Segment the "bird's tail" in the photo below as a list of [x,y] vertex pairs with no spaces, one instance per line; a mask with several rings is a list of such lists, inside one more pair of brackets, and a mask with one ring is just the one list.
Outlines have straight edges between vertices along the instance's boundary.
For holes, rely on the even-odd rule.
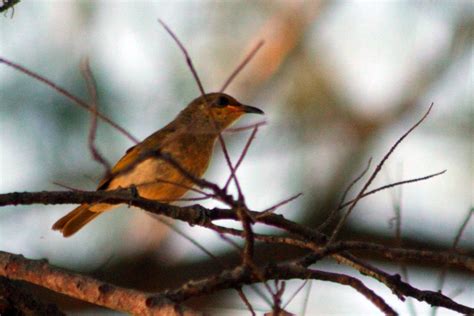
[[90,205],[88,204],[82,204],[58,220],[52,227],[53,230],[58,230],[62,233],[64,237],[69,237],[75,233],[92,220],[99,215],[106,209],[111,207],[111,205],[103,204]]

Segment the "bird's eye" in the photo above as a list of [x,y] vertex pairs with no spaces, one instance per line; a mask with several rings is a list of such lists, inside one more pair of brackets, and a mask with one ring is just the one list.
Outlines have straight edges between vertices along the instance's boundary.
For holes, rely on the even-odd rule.
[[221,96],[217,99],[216,104],[219,106],[226,106],[230,104],[230,102],[228,98],[224,96]]

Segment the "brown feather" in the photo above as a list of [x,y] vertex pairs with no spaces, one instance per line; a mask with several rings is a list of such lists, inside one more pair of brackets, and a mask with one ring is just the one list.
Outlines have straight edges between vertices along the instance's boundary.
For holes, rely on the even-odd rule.
[[[109,174],[100,181],[97,190],[111,190],[136,186],[141,197],[166,202],[170,202],[180,198],[194,183],[177,169],[164,160],[149,155],[155,151],[160,151],[168,154],[185,169],[195,177],[201,177],[207,169],[218,134],[244,113],[264,113],[258,109],[240,104],[236,99],[221,93],[211,93],[193,100],[171,123],[148,137],[140,143],[128,149],[123,157],[118,161]],[[76,208],[53,224],[53,230],[60,230],[65,237],[70,236],[103,212],[117,206],[104,203],[84,204]]]
[[101,213],[97,212],[93,212],[89,210],[89,206],[87,203],[76,208],[72,211],[60,219],[53,225],[52,230],[58,230],[62,233],[64,237],[69,237],[80,229]]
[[[117,174],[121,173],[135,163],[137,158],[147,150],[151,148],[156,149],[161,149],[159,145],[160,143],[164,143],[165,138],[167,138],[171,133],[175,131],[173,126],[172,128],[169,123],[167,126],[151,135],[139,144],[136,145],[128,149],[125,154],[115,165],[112,169],[110,173],[101,180],[98,185],[97,190],[105,190],[108,188],[111,181]],[[128,170],[129,173],[132,170]]]

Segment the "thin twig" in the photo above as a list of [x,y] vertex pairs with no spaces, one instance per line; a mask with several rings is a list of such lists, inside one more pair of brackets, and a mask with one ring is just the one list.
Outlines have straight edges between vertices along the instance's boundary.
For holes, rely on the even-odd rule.
[[[270,313],[266,313],[265,316],[283,316],[285,311],[282,309],[281,305],[282,301],[282,297],[285,291],[286,286],[286,282],[282,281],[281,282],[277,279],[274,280],[275,286],[275,292],[272,297],[273,301],[272,312]],[[281,286],[278,285],[281,284]]]
[[244,131],[255,128],[256,126],[260,127],[266,125],[267,123],[268,122],[264,120],[253,124],[242,126],[240,127],[228,128],[223,132],[228,133],[235,133]]
[[188,198],[169,199],[160,199],[155,201],[157,201],[166,203],[173,202],[190,201],[202,201],[212,198],[210,197],[190,197]]
[[461,238],[470,220],[474,215],[474,207],[472,207],[468,212],[468,213],[464,221],[460,227],[453,242],[453,246],[452,247],[453,251],[457,251],[458,245]]
[[[205,197],[207,198],[211,198],[213,196],[203,191],[198,189],[194,187],[181,183],[160,178],[156,177],[158,178],[155,178],[155,181],[149,183],[163,183],[169,184],[186,189],[186,190],[201,194]],[[148,183],[145,183],[145,185],[148,184]]]
[[[240,204],[245,204],[245,198],[242,191],[240,184],[236,175],[236,169],[233,165],[231,161],[230,156],[228,152],[227,147],[225,143],[221,133],[220,132],[218,136],[219,142],[220,144],[224,154],[224,156],[231,173],[230,178],[234,180],[238,194],[238,199]],[[223,191],[226,191],[227,187],[224,187]]]
[[84,190],[79,189],[68,185],[64,184],[54,181],[52,183],[60,187],[73,191],[83,192]]
[[191,59],[185,47],[171,29],[160,19],[157,20],[173,39],[179,47],[180,49],[183,53],[185,57],[187,63],[193,75],[195,80],[198,85],[200,91],[203,96],[206,94],[200,79],[194,67]]
[[[235,242],[227,236],[224,234],[227,233],[226,229],[228,228],[220,226],[212,223],[209,223],[204,226],[215,231],[219,236],[222,239],[228,243],[238,251],[240,255],[244,252],[243,251],[242,247]],[[243,236],[241,235],[240,235],[238,236]]]
[[83,77],[86,83],[89,94],[91,101],[91,106],[92,110],[91,117],[91,125],[88,138],[88,146],[94,160],[96,161],[104,167],[106,175],[110,174],[111,170],[111,166],[109,162],[101,155],[96,146],[95,142],[97,131],[98,100],[97,91],[97,84],[89,63],[89,60],[86,56],[81,62],[80,70]]
[[415,129],[422,123],[429,114],[434,104],[432,102],[428,109],[421,119],[417,122],[396,141],[395,143],[384,156],[377,166],[369,179],[365,184],[356,197],[353,201],[349,208],[341,219],[338,223],[331,236],[327,244],[330,245],[334,241],[344,225],[352,211],[364,194],[367,189],[376,177],[382,168],[384,164],[401,142]]
[[[401,185],[396,192],[396,190],[389,190],[390,195],[392,199],[393,211],[394,211],[395,231],[395,246],[402,249],[402,198],[403,188]],[[405,282],[410,283],[408,271],[407,267],[404,261],[402,261],[399,263],[402,278]],[[408,311],[411,316],[416,316],[416,309],[412,299],[408,297],[407,303]],[[399,169],[399,173],[397,176],[399,179],[403,177],[403,165],[401,165]],[[390,182],[390,179],[387,180]]]
[[[401,233],[402,213],[401,215],[402,203],[402,191],[403,187],[400,187],[397,191],[393,190],[389,191],[392,201],[392,207],[394,212],[394,216],[393,220],[395,221],[395,245],[398,247],[402,247]],[[400,173],[397,178],[402,178],[403,176],[403,171],[404,170],[400,169]],[[388,179],[389,181],[390,183],[390,179]]]
[[250,288],[254,291],[256,295],[262,299],[268,306],[271,306],[272,303],[270,299],[265,294],[258,286],[259,285],[251,285]]
[[257,214],[256,219],[259,219],[268,215],[269,214],[273,213],[276,209],[284,205],[289,203],[303,195],[303,193],[298,193],[268,208],[264,210],[258,215]]
[[372,161],[372,157],[370,157],[364,170],[360,173],[358,177],[357,177],[351,182],[343,193],[343,194],[340,200],[339,207],[343,204],[345,200],[348,193],[355,184],[360,181],[370,168],[371,163]]
[[212,259],[222,268],[228,268],[228,266],[218,257],[208,250],[196,240],[193,238],[189,236],[177,227],[171,223],[170,223],[164,218],[155,216],[156,219],[171,229],[176,233],[193,244],[196,247],[206,254],[206,255]]
[[370,167],[372,161],[372,157],[370,157],[364,170],[353,180],[351,182],[347,187],[343,193],[340,200],[339,204],[337,208],[332,210],[329,214],[325,221],[317,228],[320,231],[322,231],[336,219],[338,212],[345,201],[346,197],[348,193],[355,184],[366,174]]
[[[383,190],[387,189],[406,184],[413,183],[425,180],[444,174],[448,170],[444,170],[439,172],[425,176],[406,180],[401,181],[385,185],[364,193],[360,198],[364,198],[368,196]],[[356,199],[354,199],[345,203],[340,206],[340,209],[344,208],[352,204],[355,200]]]
[[309,273],[308,277],[311,277],[315,279],[325,280],[326,276],[328,281],[350,286],[364,296],[378,308],[386,315],[398,315],[385,301],[385,300],[376,293],[364,285],[364,283],[358,279],[354,277],[347,275],[307,269]]
[[237,209],[237,215],[242,224],[244,234],[244,238],[245,242],[243,252],[243,264],[249,266],[253,266],[254,246],[254,234],[252,228],[252,220],[249,216],[247,211],[244,208],[244,206],[242,206]]
[[[45,84],[60,94],[72,101],[77,105],[83,108],[92,113],[94,112],[93,108],[86,102],[75,96],[63,88],[57,85],[51,81],[40,75],[31,71],[20,65],[1,57],[0,58],[0,63],[3,63]],[[139,140],[133,136],[122,127],[109,118],[105,115],[100,112],[97,112],[97,116],[120,132],[136,144],[139,143]]]
[[[474,214],[474,208],[471,208],[468,212],[462,224],[461,224],[453,241],[453,244],[451,250],[452,252],[456,252],[460,240],[466,228],[468,223],[473,216]],[[437,288],[439,292],[442,292],[446,278],[448,265],[446,263],[441,270],[438,277],[438,283]],[[431,315],[435,316],[438,310],[436,306],[434,307],[433,307]]]
[[312,282],[313,284],[312,280],[309,280],[309,284],[305,294],[304,303],[302,306],[301,316],[306,316],[306,314],[309,302],[310,292],[311,294]]
[[287,302],[283,305],[283,309],[287,309],[286,308],[296,296],[305,286],[310,280],[305,280],[292,295],[288,298]]
[[[333,282],[339,284],[350,286],[363,295],[378,308],[386,314],[391,315],[396,315],[396,313],[381,297],[364,285],[361,281],[356,278],[346,275],[304,268],[293,263],[272,265],[262,268],[265,279],[285,280],[298,278],[303,280],[312,279]],[[224,271],[218,276],[202,280],[189,282],[183,285],[178,289],[168,292],[167,297],[174,301],[180,302],[189,298],[198,295],[208,294],[233,285],[238,286],[244,284],[248,284],[261,281],[250,271],[242,267],[238,267],[230,271]]]
[[256,316],[256,314],[251,304],[246,296],[243,291],[241,287],[236,289],[239,295],[239,296],[242,300],[246,306],[247,308],[250,312],[252,316]]
[[[250,146],[255,137],[255,136],[258,131],[259,126],[257,125],[256,124],[244,147],[238,160],[233,169],[234,169],[234,175],[237,170],[245,157]],[[226,190],[232,179],[232,173],[227,180],[224,186],[224,190]]]
[[242,62],[238,65],[225,82],[222,87],[221,86],[220,92],[224,92],[225,90],[240,72],[253,58],[261,47],[264,45],[264,41],[260,40],[256,45],[247,55]]

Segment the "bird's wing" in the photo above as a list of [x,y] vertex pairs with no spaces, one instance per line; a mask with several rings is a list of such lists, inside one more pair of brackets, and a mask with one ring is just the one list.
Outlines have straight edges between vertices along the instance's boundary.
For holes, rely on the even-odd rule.
[[[115,165],[110,172],[102,179],[98,185],[97,190],[106,190],[114,177],[124,172],[130,171],[134,168],[133,164],[137,163],[138,159],[141,155],[145,155],[147,151],[152,150],[160,150],[163,146],[172,141],[173,135],[175,133],[175,129],[168,126],[166,127],[156,132],[148,137],[140,143],[128,149],[125,154]],[[128,167],[131,170],[127,170]]]

